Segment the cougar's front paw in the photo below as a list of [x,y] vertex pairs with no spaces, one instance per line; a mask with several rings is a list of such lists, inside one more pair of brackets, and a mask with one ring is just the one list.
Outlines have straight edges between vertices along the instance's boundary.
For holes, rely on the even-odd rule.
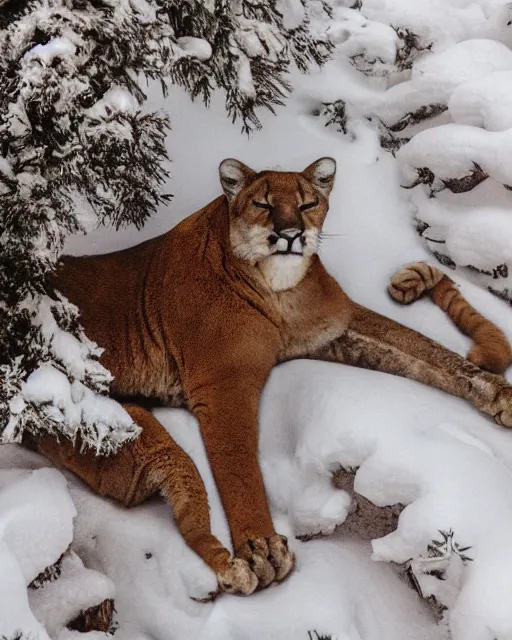
[[247,561],[250,567],[258,579],[258,588],[264,588],[274,582],[280,582],[289,574],[294,567],[295,563],[295,556],[289,549],[286,537],[277,534],[266,538],[262,537],[253,537],[248,539],[237,552],[237,556]]
[[497,394],[492,406],[492,414],[496,423],[504,427],[512,428],[512,385],[505,385]]
[[227,566],[216,573],[220,591],[232,594],[241,595],[250,595],[257,587],[259,582],[258,578],[251,569],[248,562],[240,558],[230,558],[227,563]]

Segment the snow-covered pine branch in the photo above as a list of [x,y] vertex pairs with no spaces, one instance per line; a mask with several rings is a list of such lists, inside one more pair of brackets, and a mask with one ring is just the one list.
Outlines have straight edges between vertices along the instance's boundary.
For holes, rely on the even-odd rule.
[[[506,191],[512,191],[510,160],[512,65],[512,3],[482,3],[464,7],[455,2],[420,2],[413,7],[401,0],[383,5],[375,0],[365,0],[358,12],[341,5],[335,11],[329,33],[336,46],[335,56],[340,60],[348,60],[363,76],[373,76],[356,88],[345,87],[333,101],[332,90],[317,110],[328,125],[334,125],[340,132],[354,136],[356,122],[367,118],[377,126],[381,146],[395,155],[404,173],[403,187],[420,190],[437,199],[437,203],[414,205],[418,231],[435,257],[445,266],[454,269],[462,266],[470,277],[512,305],[512,278],[509,274],[512,255],[500,249],[502,242],[512,247]],[[489,216],[489,207],[481,207],[478,195],[466,196],[460,214],[453,215],[453,200],[441,191],[457,194],[471,192],[485,182],[485,200],[495,215]],[[435,217],[445,223],[430,224],[434,207],[440,211]],[[496,226],[498,219],[508,224]],[[491,244],[484,245],[484,235]]]
[[[256,111],[263,106],[271,110],[283,103],[289,89],[286,77],[292,61],[304,72],[311,62],[323,63],[332,47],[314,27],[319,14],[329,14],[324,0],[239,1],[117,0],[22,0],[5,0],[0,7],[0,256],[0,442],[19,442],[25,430],[59,432],[73,438],[80,434],[83,443],[103,453],[114,451],[125,441],[136,436],[138,430],[121,407],[106,397],[111,375],[97,362],[102,351],[84,336],[76,309],[65,300],[47,295],[47,279],[57,266],[66,236],[104,224],[142,226],[151,214],[171,198],[162,190],[168,175],[165,137],[169,124],[167,115],[141,112],[146,97],[138,82],[142,78],[179,84],[206,104],[216,88],[225,92],[227,113],[233,120],[240,119],[245,131],[261,126]],[[278,8],[286,1],[296,18],[287,24]]]

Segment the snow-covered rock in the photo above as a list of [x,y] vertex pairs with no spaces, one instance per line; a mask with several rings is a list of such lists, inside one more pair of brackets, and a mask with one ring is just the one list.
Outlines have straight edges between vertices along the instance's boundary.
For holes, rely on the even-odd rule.
[[[98,605],[104,600],[114,598],[114,586],[108,578],[95,571],[85,569],[80,559],[74,553],[66,553],[73,539],[73,521],[76,515],[76,510],[68,490],[66,479],[59,471],[49,468],[33,469],[28,468],[7,469],[3,464],[0,473],[0,635],[10,638],[18,631],[35,640],[60,640],[60,632],[83,611]],[[50,575],[44,575],[51,566],[59,567]],[[8,446],[0,449],[0,456],[8,451]],[[33,587],[27,591],[29,584]]]
[[97,571],[85,568],[83,563],[73,551],[65,554],[59,567],[59,575],[57,580],[45,582],[40,588],[29,591],[29,601],[30,607],[36,617],[42,623],[50,637],[62,640],[62,632],[67,635],[66,625],[78,617],[82,612],[97,606],[105,600],[113,599],[115,595],[115,589],[113,583],[105,576]]
[[65,478],[57,471],[52,469],[42,469],[34,471],[20,470],[15,471],[1,470],[0,475],[0,633],[10,637],[18,630],[39,640],[48,640],[48,636],[40,622],[35,618],[29,606],[27,587],[45,568],[56,563],[72,541],[73,521],[76,511],[67,490]]

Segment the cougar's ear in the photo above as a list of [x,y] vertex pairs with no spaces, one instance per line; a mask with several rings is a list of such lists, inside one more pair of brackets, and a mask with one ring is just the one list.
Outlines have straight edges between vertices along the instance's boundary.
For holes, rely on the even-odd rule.
[[222,161],[219,166],[219,173],[221,185],[228,200],[231,203],[241,190],[243,188],[246,178],[255,173],[254,171],[240,161],[232,158],[229,158]]
[[336,170],[336,161],[330,157],[323,157],[308,166],[301,174],[308,180],[326,197],[328,197],[333,187]]

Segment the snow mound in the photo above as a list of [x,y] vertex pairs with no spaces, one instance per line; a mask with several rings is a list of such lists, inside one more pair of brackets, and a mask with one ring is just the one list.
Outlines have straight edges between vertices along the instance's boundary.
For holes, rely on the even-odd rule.
[[37,640],[49,640],[49,637],[30,609],[27,593],[27,585],[47,567],[55,563],[71,543],[73,532],[73,521],[76,511],[68,492],[65,479],[58,471],[51,469],[41,469],[34,471],[0,471],[0,478],[0,632],[8,637],[19,631],[29,634]]
[[455,88],[448,103],[450,117],[455,123],[476,126],[491,131],[502,131],[512,128],[512,71],[497,71],[488,75],[462,84]]
[[379,76],[385,76],[390,74],[394,68],[398,46],[399,46],[397,32],[390,26],[377,21],[368,20],[360,12],[346,8],[338,8],[333,24],[328,27],[327,34],[330,41],[336,45],[336,55],[350,58],[354,66],[363,73]]
[[[292,539],[294,534],[329,532],[350,517],[350,496],[331,485],[331,473],[340,467],[355,470],[355,491],[379,506],[404,505],[395,531],[372,542],[374,560],[396,563],[411,571],[424,597],[431,596],[449,609],[444,618],[453,640],[481,640],[489,630],[497,640],[506,640],[512,632],[509,604],[512,593],[510,537],[512,533],[512,445],[501,432],[467,403],[414,382],[374,372],[329,363],[297,361],[276,368],[265,391],[261,409],[260,459],[276,528],[289,537],[297,557],[297,571],[284,584],[246,599],[224,597],[209,605],[195,602],[215,589],[215,577],[183,542],[166,503],[154,500],[130,511],[92,494],[70,475],[72,493],[78,512],[73,548],[89,567],[107,575],[116,586],[116,606],[120,639],[130,639],[142,628],[145,637],[164,638],[174,634],[181,639],[238,637],[251,640],[261,637],[295,639],[314,629],[345,639],[410,640],[409,627],[397,632],[395,616],[404,611],[384,613],[374,593],[369,612],[366,598],[373,569],[353,573],[341,538],[301,543]],[[207,487],[212,511],[212,530],[228,546],[230,537],[195,419],[185,411],[162,409],[155,413],[174,438],[194,459]],[[16,455],[3,446],[3,465],[26,464],[27,451]],[[418,632],[414,639],[445,637],[416,618]],[[296,603],[307,601],[309,606],[297,609]],[[106,583],[102,596],[111,594]],[[58,629],[59,621],[54,617],[53,628]],[[69,592],[77,592],[69,581]]]
[[77,513],[69,495],[66,482],[61,473],[51,469],[42,469],[37,471],[20,474],[16,483],[4,470],[0,476],[0,522],[2,539],[9,547],[18,561],[27,585],[47,567],[55,563],[70,544],[73,536],[73,519]]
[[364,107],[374,112],[388,125],[393,125],[409,113],[414,113],[428,105],[439,105],[446,108],[453,91],[460,85],[483,78],[496,71],[512,71],[512,51],[502,44],[493,40],[475,39],[458,43],[439,53],[426,53],[412,65],[410,79],[393,86],[386,91],[377,95],[373,102]]
[[459,266],[471,266],[483,270],[491,270],[498,265],[512,262],[512,216],[509,209],[489,206],[471,207],[447,203],[435,198],[428,198],[420,187],[413,190],[411,201],[417,210],[417,217],[430,226],[423,234],[436,244],[444,243],[449,254]]
[[450,123],[420,132],[397,152],[397,158],[407,179],[414,181],[417,176],[418,169],[426,167],[437,177],[446,181],[463,178],[475,171],[475,164],[498,182],[508,185],[512,185],[512,167],[508,161],[512,152],[512,129],[496,132],[488,131],[466,125]]
[[[83,611],[100,603],[105,599],[114,597],[114,586],[109,579],[95,571],[85,569],[82,562],[74,553],[66,553],[73,539],[73,521],[76,515],[76,510],[68,490],[66,478],[56,469],[44,468],[34,470],[21,469],[0,469],[0,634],[9,638],[20,632],[35,640],[62,640],[60,633],[66,625]],[[51,577],[46,570],[53,566],[58,566]],[[0,454],[8,450],[7,446],[1,449]]]
[[114,598],[115,592],[113,583],[99,572],[85,568],[79,557],[74,552],[65,554],[60,565],[60,574],[57,580],[46,583],[38,589],[30,591],[29,596],[30,607],[37,619],[42,623],[50,637],[62,640],[61,633],[64,629],[64,638],[67,634],[66,624],[75,619],[80,613],[98,605],[105,600]]
[[[300,519],[300,513],[294,512],[297,495],[318,485],[327,492],[329,473],[337,467],[356,469],[354,490],[378,506],[406,505],[400,516],[396,531],[372,542],[374,559],[411,566],[424,596],[432,595],[450,611],[447,615],[453,640],[482,639],[489,628],[497,639],[508,638],[512,631],[509,603],[512,596],[512,578],[509,571],[512,561],[512,551],[508,542],[512,533],[512,483],[509,469],[497,459],[488,444],[466,430],[471,424],[485,435],[488,421],[461,401],[410,381],[399,380],[379,373],[323,363],[296,362],[279,367],[272,375],[262,408],[261,454],[265,480],[273,506],[286,510],[292,521]],[[372,389],[371,402],[361,401],[368,396],[368,389]],[[319,522],[321,518],[322,501],[318,499]],[[346,513],[340,513],[339,524],[344,520]],[[434,568],[431,555],[437,560]],[[333,497],[337,490],[330,488]],[[401,398],[414,400],[406,403]]]

